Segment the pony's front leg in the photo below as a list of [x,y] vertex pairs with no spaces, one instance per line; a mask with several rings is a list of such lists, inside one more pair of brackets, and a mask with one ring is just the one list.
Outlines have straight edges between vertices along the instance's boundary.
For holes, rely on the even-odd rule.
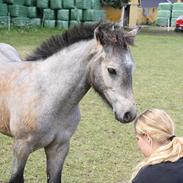
[[24,183],[24,176],[23,178],[24,169],[26,162],[30,153],[30,146],[24,141],[26,140],[15,140],[13,147],[13,164],[11,177],[9,183]]
[[63,166],[65,158],[69,150],[69,141],[61,145],[59,144],[52,144],[45,148],[45,151],[47,159],[47,182],[50,183],[61,183],[61,178]]

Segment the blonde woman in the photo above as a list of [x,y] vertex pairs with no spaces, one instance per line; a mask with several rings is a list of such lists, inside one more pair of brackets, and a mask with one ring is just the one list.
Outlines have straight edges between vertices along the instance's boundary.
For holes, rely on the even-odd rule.
[[136,171],[133,173],[131,181],[133,183],[183,183],[183,137],[176,137],[174,129],[174,123],[170,117],[165,111],[157,109],[153,109],[151,110],[147,110],[138,116],[135,122],[135,131],[138,144],[139,148],[145,157],[143,161],[136,167]]

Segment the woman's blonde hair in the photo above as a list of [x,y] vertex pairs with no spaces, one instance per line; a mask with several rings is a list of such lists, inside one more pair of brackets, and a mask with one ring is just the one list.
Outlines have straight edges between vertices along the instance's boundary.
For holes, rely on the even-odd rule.
[[148,134],[152,139],[152,140],[162,144],[158,149],[153,152],[150,156],[145,158],[142,162],[138,164],[132,176],[131,180],[133,180],[141,168],[145,167],[145,166],[157,164],[164,162],[171,161],[169,162],[174,162],[183,157],[183,137],[176,137],[175,134],[175,130],[174,123],[171,118],[165,111],[157,109],[153,109],[151,110],[147,110],[140,114],[135,121],[135,130],[136,134],[141,135]]

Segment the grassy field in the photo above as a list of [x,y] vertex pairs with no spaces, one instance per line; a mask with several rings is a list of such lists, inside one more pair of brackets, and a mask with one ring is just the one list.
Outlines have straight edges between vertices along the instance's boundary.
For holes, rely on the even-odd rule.
[[[90,90],[81,102],[81,109],[82,119],[78,128],[71,141],[71,145],[70,152],[66,160],[63,173],[63,183],[118,183],[127,182],[131,175],[133,167],[143,158],[137,148],[132,123],[125,125],[121,124],[115,120],[111,110],[106,106],[93,90]],[[136,69],[134,73],[133,80],[134,95],[136,99],[138,110],[140,112],[148,108],[161,108],[170,113],[176,124],[178,136],[182,136],[183,132],[183,55],[183,34],[165,33],[142,33],[137,37],[136,46],[131,49],[136,62]],[[0,42],[4,42],[9,43],[16,47],[23,57],[27,54],[44,40],[51,35],[59,32],[59,30],[34,30],[30,31],[20,30],[13,30],[10,32],[0,30]],[[29,159],[25,171],[25,183],[46,183],[45,164],[45,157],[42,149],[33,153]],[[12,140],[6,136],[0,135],[0,182],[7,182],[11,169],[11,153]]]

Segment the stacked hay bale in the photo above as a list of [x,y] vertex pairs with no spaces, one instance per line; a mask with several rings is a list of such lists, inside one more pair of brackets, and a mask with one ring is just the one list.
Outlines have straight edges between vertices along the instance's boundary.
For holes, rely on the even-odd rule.
[[160,3],[158,7],[158,14],[156,22],[156,25],[161,26],[170,26],[171,15],[172,7],[172,3]]
[[3,3],[3,2],[4,1],[0,0],[0,27],[8,26],[9,17],[8,16],[8,8],[7,4]]
[[105,12],[101,8],[101,4],[100,0],[0,0],[0,24],[8,24],[8,14],[10,15],[12,24],[16,26],[42,26],[51,28],[55,27],[62,28],[66,29],[72,26],[76,25],[80,23],[91,23],[105,18]]
[[176,19],[181,15],[183,15],[183,3],[174,3],[173,6],[172,13],[171,26],[175,26],[176,22]]

